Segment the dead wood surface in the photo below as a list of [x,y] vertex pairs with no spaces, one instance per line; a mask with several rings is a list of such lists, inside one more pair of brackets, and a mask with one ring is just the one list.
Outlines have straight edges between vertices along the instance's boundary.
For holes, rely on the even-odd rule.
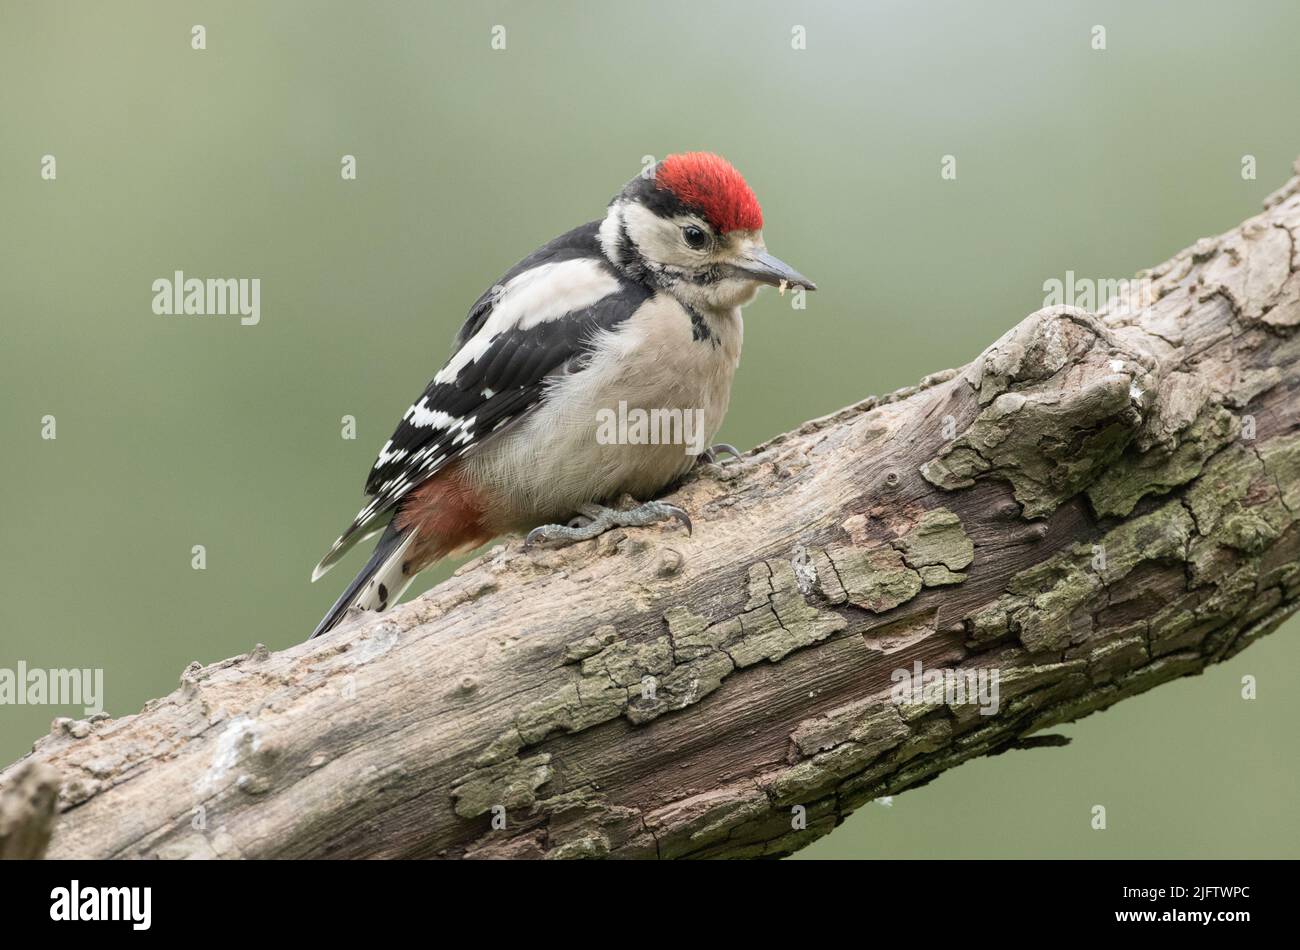
[[[1300,604],[1300,253],[1300,176],[1273,195],[1264,213],[1145,272],[1141,301],[1095,314],[1058,306],[1028,316],[966,367],[803,425],[724,467],[706,466],[672,497],[695,517],[693,537],[672,526],[623,530],[560,551],[522,552],[515,538],[415,601],[274,654],[265,649],[183,673],[181,688],[128,717],[58,722],[29,756],[0,774],[0,852],[35,856],[43,846],[41,795],[55,769],[62,780],[50,857],[548,856],[752,856],[788,853],[824,834],[862,803],[914,787],[962,761],[1044,738],[1042,732],[1234,654],[1280,624]],[[1000,700],[996,716],[955,701],[902,705],[892,700],[893,673],[923,668],[998,671]]]

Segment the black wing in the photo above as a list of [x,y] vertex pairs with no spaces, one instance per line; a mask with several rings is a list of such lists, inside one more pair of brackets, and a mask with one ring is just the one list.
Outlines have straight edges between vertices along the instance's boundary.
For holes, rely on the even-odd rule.
[[[515,266],[475,303],[456,340],[456,354],[408,409],[380,453],[367,479],[366,493],[372,497],[317,567],[317,577],[343,556],[355,541],[386,524],[399,501],[410,491],[451,462],[474,450],[491,434],[523,416],[544,399],[548,377],[581,368],[594,335],[624,322],[654,293],[648,286],[624,279],[602,255],[597,239],[598,223],[591,223],[561,236]],[[526,312],[508,326],[493,326],[488,322],[507,294],[509,282],[539,266],[568,261],[584,261],[607,272],[611,291],[596,301],[524,327]],[[545,296],[544,282],[529,290]],[[453,374],[448,371],[459,359],[461,366]]]

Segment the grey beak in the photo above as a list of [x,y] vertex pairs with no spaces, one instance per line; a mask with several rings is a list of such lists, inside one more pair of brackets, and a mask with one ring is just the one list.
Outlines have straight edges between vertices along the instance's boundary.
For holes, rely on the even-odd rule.
[[816,285],[784,262],[764,251],[754,251],[734,265],[738,274],[774,286],[783,283],[816,291]]

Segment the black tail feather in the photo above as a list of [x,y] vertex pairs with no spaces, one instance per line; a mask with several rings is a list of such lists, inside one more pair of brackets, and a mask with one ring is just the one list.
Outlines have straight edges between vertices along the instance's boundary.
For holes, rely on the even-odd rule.
[[406,539],[407,532],[400,531],[391,523],[386,529],[369,560],[336,601],[317,626],[308,639],[313,639],[327,632],[336,626],[368,583],[389,557]]

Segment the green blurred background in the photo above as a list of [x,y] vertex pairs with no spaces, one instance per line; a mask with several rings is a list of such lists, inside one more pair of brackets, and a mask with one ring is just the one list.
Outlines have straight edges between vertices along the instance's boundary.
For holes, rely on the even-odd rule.
[[[185,664],[299,642],[361,561],[356,556],[315,586],[309,570],[357,508],[366,471],[395,422],[440,363],[469,303],[513,262],[555,234],[595,216],[646,156],[699,148],[721,152],[740,166],[764,204],[769,247],[820,283],[804,313],[770,293],[749,308],[747,345],[723,438],[744,447],[859,398],[965,362],[1041,302],[1049,277],[1123,278],[1255,213],[1300,151],[1300,5],[1293,2],[885,3],[353,3],[15,2],[0,5],[0,480],[5,536],[0,552],[0,666],[104,667],[108,711],[120,716],[173,689]],[[870,804],[805,856],[1300,856],[1297,621],[1231,661],[1066,729],[1073,745],[973,762],[885,806]],[[180,268],[191,276],[262,278],[261,324],[243,328],[234,317],[154,316],[150,283]],[[16,759],[64,708],[0,707],[0,761]],[[1110,830],[1090,831],[1090,807],[1106,804]],[[1259,699],[1240,699],[1242,675],[1259,677]],[[342,155],[356,155],[358,180],[340,179]],[[57,416],[57,441],[40,439],[40,418]],[[191,50],[191,25],[207,27],[207,50]],[[957,180],[939,179],[944,154],[957,156]],[[42,155],[57,157],[57,180],[39,177]],[[1258,181],[1241,179],[1245,154],[1257,156]],[[194,544],[207,547],[207,570],[190,568]],[[343,415],[357,417],[357,439],[340,438]],[[1106,27],[1107,50],[1090,48],[1096,24]],[[506,27],[506,50],[490,48],[496,24]],[[794,26],[806,28],[806,50],[791,49]]]

